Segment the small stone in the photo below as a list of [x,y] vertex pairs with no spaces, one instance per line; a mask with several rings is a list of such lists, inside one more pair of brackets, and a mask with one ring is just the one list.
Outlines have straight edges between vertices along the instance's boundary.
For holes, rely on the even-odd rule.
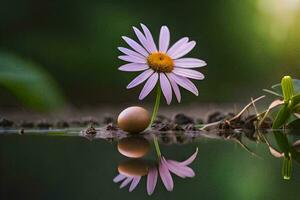
[[171,127],[170,123],[155,123],[153,124],[152,124],[151,128],[158,131],[168,131],[172,130],[172,125]]
[[225,120],[225,115],[220,112],[215,112],[211,114],[210,114],[207,121],[209,123],[211,123],[223,120],[224,118]]
[[140,158],[144,156],[148,153],[150,149],[150,146],[149,141],[142,137],[131,136],[133,137],[121,138],[123,139],[119,140],[117,147],[118,147],[118,151],[123,155],[130,158]]
[[94,127],[90,127],[86,129],[85,132],[86,135],[95,135],[97,132],[95,128]]
[[14,122],[10,120],[3,118],[1,118],[0,121],[0,127],[12,127],[14,124]]
[[120,128],[125,131],[131,133],[138,133],[143,131],[149,126],[150,122],[150,117],[149,112],[145,109],[141,107],[136,106],[132,106],[127,108],[120,113],[117,120],[119,128]]
[[181,125],[192,124],[194,124],[194,119],[190,117],[185,115],[186,114],[180,113],[176,115],[175,115],[174,119],[174,123]]
[[159,123],[163,122],[164,123],[171,122],[171,120],[165,116],[163,115],[157,115],[156,120],[155,118],[154,123]]
[[106,124],[105,130],[110,131],[115,131],[119,130],[117,126],[111,123],[107,125]]

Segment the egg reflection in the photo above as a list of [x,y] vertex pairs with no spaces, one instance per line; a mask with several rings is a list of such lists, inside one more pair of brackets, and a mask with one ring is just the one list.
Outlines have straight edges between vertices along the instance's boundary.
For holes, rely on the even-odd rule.
[[150,163],[144,160],[140,159],[131,159],[123,162],[118,165],[118,169],[119,173],[125,176],[130,177],[139,176],[143,176],[147,174],[151,166]]
[[127,137],[120,140],[119,141],[117,147],[118,147],[118,151],[123,155],[130,158],[140,158],[144,156],[149,152],[150,146],[149,141],[144,138],[140,136],[130,136],[132,137]]

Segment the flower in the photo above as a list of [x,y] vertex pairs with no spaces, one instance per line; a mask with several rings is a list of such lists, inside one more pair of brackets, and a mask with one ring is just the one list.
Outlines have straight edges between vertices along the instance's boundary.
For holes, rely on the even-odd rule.
[[[158,170],[156,165],[150,167],[148,172],[147,175],[147,191],[148,195],[152,195],[155,189],[157,183],[158,175],[158,171],[160,176],[160,177],[165,187],[168,191],[172,191],[174,187],[174,184],[173,179],[170,172],[171,172],[180,177],[183,178],[189,177],[190,178],[194,177],[195,175],[194,171],[189,167],[187,166],[189,165],[194,161],[196,157],[198,152],[198,148],[197,148],[195,153],[186,160],[181,162],[180,162],[173,160],[168,160],[161,156],[158,165]],[[120,188],[122,188],[126,186],[130,183],[129,191],[131,192],[136,188],[138,184],[141,179],[141,176],[127,176],[123,174],[118,174],[112,181],[116,183],[121,182]]]
[[159,42],[159,48],[157,48],[150,31],[145,25],[141,24],[142,29],[144,33],[142,33],[138,28],[133,27],[135,33],[141,45],[130,38],[125,36],[122,37],[125,41],[133,50],[127,48],[121,47],[118,48],[124,55],[117,57],[122,60],[130,63],[123,65],[118,69],[122,71],[132,72],[143,71],[142,73],[135,78],[127,85],[127,89],[132,88],[146,81],[146,82],[139,96],[140,100],[144,99],[153,89],[159,80],[161,89],[168,104],[170,104],[172,100],[172,89],[179,103],[181,100],[181,95],[178,85],[198,96],[198,90],[196,87],[188,78],[200,80],[204,79],[204,75],[192,68],[204,67],[207,64],[202,60],[194,58],[181,58],[187,54],[195,47],[196,43],[195,41],[189,41],[188,37],[182,38],[169,48],[170,37],[170,33],[167,26],[162,26],[160,31]]
[[195,153],[186,160],[182,162],[180,162],[173,160],[168,160],[163,157],[163,155],[160,159],[159,166],[159,173],[162,181],[165,187],[168,191],[172,191],[174,186],[173,180],[170,172],[171,172],[178,176],[182,178],[190,177],[190,178],[195,176],[195,174],[194,172],[188,165],[192,163],[196,157],[198,152],[198,148],[197,148]]

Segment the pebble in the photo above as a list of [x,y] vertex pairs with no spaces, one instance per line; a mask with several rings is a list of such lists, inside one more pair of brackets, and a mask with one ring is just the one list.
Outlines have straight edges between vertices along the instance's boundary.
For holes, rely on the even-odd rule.
[[215,112],[209,115],[208,118],[207,122],[210,123],[216,122],[224,119],[225,117],[225,115],[220,112],[216,111],[218,112]]
[[97,132],[95,128],[91,126],[92,127],[90,127],[85,130],[85,134],[88,135],[96,135]]
[[181,125],[192,124],[194,124],[194,119],[182,113],[178,113],[180,114],[175,115],[174,119],[174,123]]
[[1,118],[0,121],[0,127],[12,127],[14,124],[14,122],[10,120],[3,118]]
[[141,107],[135,106],[131,106],[133,107],[129,107],[124,110],[119,114],[117,122],[119,127],[120,128],[125,131],[131,133],[138,133],[143,131],[149,126],[150,122],[150,117],[149,112],[145,109]]

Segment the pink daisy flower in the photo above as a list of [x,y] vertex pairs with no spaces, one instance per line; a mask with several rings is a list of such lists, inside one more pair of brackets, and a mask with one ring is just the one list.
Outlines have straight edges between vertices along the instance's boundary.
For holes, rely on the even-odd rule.
[[161,89],[168,104],[170,104],[172,100],[172,89],[179,103],[181,100],[181,96],[179,86],[180,86],[198,96],[198,90],[194,84],[189,79],[203,80],[205,75],[193,69],[195,68],[202,67],[206,65],[205,61],[195,58],[181,58],[187,54],[195,47],[196,43],[195,41],[189,41],[188,37],[182,38],[169,48],[170,38],[170,33],[167,26],[162,26],[160,32],[158,49],[149,30],[145,25],[141,24],[143,34],[138,28],[133,27],[135,33],[140,43],[140,44],[130,38],[124,36],[122,37],[125,41],[133,50],[122,47],[117,48],[126,55],[119,56],[118,58],[129,63],[118,68],[122,71],[133,72],[143,71],[142,73],[135,78],[127,85],[127,89],[132,88],[146,81],[146,82],[139,96],[140,100],[144,99],[153,89],[159,81]]

